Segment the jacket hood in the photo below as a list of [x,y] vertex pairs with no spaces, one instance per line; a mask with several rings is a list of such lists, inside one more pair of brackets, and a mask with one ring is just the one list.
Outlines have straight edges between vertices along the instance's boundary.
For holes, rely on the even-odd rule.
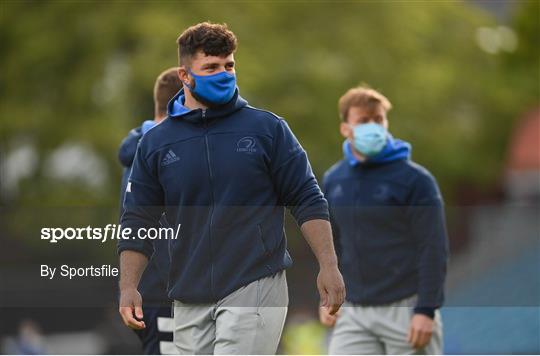
[[412,146],[407,142],[399,139],[395,139],[389,132],[387,142],[387,143],[381,152],[363,162],[360,161],[353,155],[351,143],[346,139],[343,144],[343,150],[345,158],[352,167],[359,164],[377,164],[386,163],[399,160],[410,159],[411,157]]
[[233,96],[230,101],[223,105],[213,108],[209,108],[204,111],[205,115],[202,115],[203,111],[202,109],[197,109],[191,110],[184,106],[185,98],[184,89],[182,89],[168,102],[168,117],[175,119],[181,119],[193,123],[202,123],[205,118],[209,120],[229,115],[234,112],[244,107],[248,104],[247,101],[240,96],[238,87],[237,87]]

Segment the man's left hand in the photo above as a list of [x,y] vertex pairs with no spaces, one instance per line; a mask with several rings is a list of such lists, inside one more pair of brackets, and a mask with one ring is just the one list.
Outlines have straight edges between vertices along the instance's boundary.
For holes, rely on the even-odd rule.
[[429,317],[425,315],[421,314],[415,314],[411,320],[410,328],[408,336],[408,341],[414,349],[420,349],[426,346],[429,342],[431,338],[433,330],[433,325],[434,321]]
[[317,280],[317,285],[321,299],[321,307],[326,307],[330,315],[336,314],[343,303],[345,299],[345,287],[343,278],[336,264],[329,267],[321,267]]

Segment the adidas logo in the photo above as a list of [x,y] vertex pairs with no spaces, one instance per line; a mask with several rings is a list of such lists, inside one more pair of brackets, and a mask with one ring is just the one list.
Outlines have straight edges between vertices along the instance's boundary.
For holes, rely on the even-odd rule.
[[178,161],[179,161],[180,158],[170,149],[169,150],[161,162],[161,166],[166,166]]

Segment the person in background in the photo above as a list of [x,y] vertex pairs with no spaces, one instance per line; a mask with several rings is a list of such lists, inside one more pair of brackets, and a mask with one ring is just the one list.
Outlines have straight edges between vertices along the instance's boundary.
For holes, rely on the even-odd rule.
[[347,298],[339,316],[329,314],[326,308],[320,308],[320,320],[326,326],[335,326],[329,346],[329,354],[400,354],[417,353],[438,354],[442,353],[442,328],[439,310],[443,302],[443,288],[446,272],[448,248],[442,197],[434,177],[423,167],[411,161],[411,144],[394,138],[389,132],[387,113],[391,108],[390,100],[375,90],[362,86],[348,90],[339,100],[340,131],[345,140],[343,144],[344,158],[326,172],[323,182],[323,189],[329,205],[336,248],[347,291]]
[[[172,327],[171,308],[172,302],[167,295],[167,285],[169,264],[168,245],[168,240],[156,240],[154,244],[154,253],[150,259],[147,267],[139,283],[139,289],[144,301],[144,321],[146,328],[135,331],[142,343],[144,354],[172,354],[176,352],[172,340]],[[157,77],[154,87],[153,95],[154,99],[154,120],[145,120],[140,127],[132,129],[122,143],[119,150],[119,159],[124,169],[121,186],[121,207],[123,202],[133,161],[139,141],[148,131],[167,118],[167,105],[169,101],[182,87],[178,74],[178,68],[174,67],[166,70]],[[161,226],[167,226],[166,216],[162,216],[160,222]]]
[[18,334],[12,345],[6,341],[6,350],[8,354],[21,355],[43,355],[47,354],[47,349],[45,339],[39,325],[33,319],[23,319],[20,323],[18,329]]

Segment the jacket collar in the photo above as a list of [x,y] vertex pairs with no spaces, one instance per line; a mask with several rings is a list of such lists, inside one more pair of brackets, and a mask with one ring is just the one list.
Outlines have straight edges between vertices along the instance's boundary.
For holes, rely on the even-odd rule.
[[247,101],[240,96],[238,87],[237,87],[233,96],[230,101],[225,104],[218,107],[205,109],[195,109],[191,110],[185,107],[184,104],[185,100],[184,89],[182,89],[168,102],[168,116],[173,119],[181,119],[195,124],[202,123],[206,120],[211,120],[222,117],[225,117],[239,110],[247,105]]

